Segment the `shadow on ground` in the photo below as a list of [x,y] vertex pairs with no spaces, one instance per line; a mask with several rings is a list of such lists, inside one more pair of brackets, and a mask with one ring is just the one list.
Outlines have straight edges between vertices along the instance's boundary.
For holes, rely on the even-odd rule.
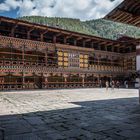
[[[0,125],[4,130],[4,139],[7,140],[130,140],[140,140],[140,107],[138,104],[138,98],[127,98],[123,99],[119,99],[103,100],[84,102],[72,102],[72,103],[80,106],[80,107],[65,109],[40,112],[35,112],[23,114],[8,115],[4,116],[0,116]],[[2,140],[2,135],[0,132],[0,140]]]

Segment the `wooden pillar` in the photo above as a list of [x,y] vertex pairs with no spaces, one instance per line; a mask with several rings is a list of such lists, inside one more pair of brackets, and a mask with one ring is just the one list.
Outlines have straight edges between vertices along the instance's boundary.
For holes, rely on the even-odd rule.
[[110,81],[114,80],[113,79],[113,76],[111,74],[110,76]]
[[47,60],[48,54],[48,50],[46,50],[45,53],[45,64],[47,67]]
[[107,51],[107,46],[105,46],[105,51]]
[[11,37],[14,37],[15,30],[14,26],[11,31]]
[[64,78],[64,83],[66,87],[67,85],[67,79],[68,75],[64,74],[63,76]]
[[[34,83],[34,89],[36,85],[35,86],[36,78],[35,73],[33,73]],[[38,87],[37,86],[37,88],[38,88]]]
[[30,36],[30,34],[34,29],[34,27],[30,29],[27,33],[27,39],[28,39],[32,38]]
[[40,83],[41,81],[40,89],[43,89],[44,86],[42,85],[44,84],[43,81],[44,83],[43,78],[43,69],[41,73],[41,78]]
[[67,42],[67,37],[64,37],[64,44],[68,43]]
[[91,42],[91,48],[94,48],[94,44],[95,43]]
[[74,42],[74,46],[77,46],[77,40],[75,38]]
[[113,65],[113,61],[111,56],[111,65],[110,63],[111,67],[111,71],[112,71],[114,66]]
[[44,76],[45,78],[45,88],[48,88],[48,82],[49,84],[48,79],[48,77],[51,76],[49,73]]
[[112,45],[111,50],[113,53],[114,51],[114,47]]
[[42,41],[44,41],[44,33],[45,35],[48,31],[48,29],[47,29],[43,32],[41,32],[40,37],[40,41],[44,42]]
[[24,71],[24,67],[25,63],[24,65],[24,60],[25,48],[25,44],[22,48],[22,61],[23,65],[22,74],[22,86],[23,90],[25,87],[24,83],[25,85],[25,82]]
[[98,86],[100,82],[100,75],[98,75],[97,78]]
[[131,53],[132,51],[132,47],[130,45],[129,50]]
[[25,52],[25,44],[22,49],[22,61],[24,66],[24,58],[25,54],[24,56]]
[[27,39],[30,39],[30,32],[27,32]]
[[56,36],[53,36],[53,43],[56,43]]
[[11,79],[11,72],[9,70],[8,82],[8,89],[10,89]]
[[85,75],[82,75],[82,85],[84,88],[85,84]]
[[45,83],[48,83],[48,76],[46,76],[45,79]]
[[119,47],[117,47],[117,51],[119,54]]
[[83,47],[85,47],[86,42],[84,40],[83,43]]
[[65,85],[67,82],[67,77],[64,77]]
[[[100,69],[100,62],[99,57],[98,55],[98,60],[97,69],[99,70]],[[99,69],[98,69],[98,68],[99,68]]]
[[48,76],[45,76],[45,86],[44,84],[45,87],[43,88],[47,88],[48,82]]
[[24,83],[25,85],[25,80],[24,71],[22,73],[22,87],[24,90],[25,86]]
[[101,47],[98,43],[98,50],[101,50]]
[[17,23],[16,25],[12,27],[11,32],[11,36],[14,37],[15,31],[16,27],[17,29]]
[[44,34],[41,34],[40,37],[40,39],[43,43],[44,39]]

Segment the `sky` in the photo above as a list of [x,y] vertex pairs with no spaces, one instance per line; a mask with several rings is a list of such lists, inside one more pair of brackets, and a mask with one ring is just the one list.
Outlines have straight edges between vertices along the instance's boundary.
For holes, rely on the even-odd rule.
[[88,20],[102,18],[124,0],[0,0],[0,16],[5,16],[15,18],[23,16],[38,16],[57,17],[61,17],[74,18],[79,19],[83,21]]

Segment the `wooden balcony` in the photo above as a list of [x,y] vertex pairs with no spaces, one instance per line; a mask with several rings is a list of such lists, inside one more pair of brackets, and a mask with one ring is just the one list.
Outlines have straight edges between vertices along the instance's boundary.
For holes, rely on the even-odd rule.
[[119,66],[113,66],[109,65],[111,66],[99,65],[92,65],[91,67],[90,65],[90,70],[100,71],[109,72],[120,72],[118,73],[123,72],[124,72],[124,68]]
[[[26,69],[28,71],[36,72],[37,71],[45,72],[50,68],[57,72],[60,70],[60,72],[66,71],[75,72],[112,72],[121,73],[125,72],[123,66],[112,66],[115,64],[109,64],[105,65],[97,64],[97,63],[93,65],[86,68],[76,68],[72,69],[68,67],[63,68],[58,68],[57,61],[56,63],[52,62],[47,64],[44,62],[40,63],[36,61],[18,60],[5,60],[2,58],[1,57],[0,64],[0,68],[2,69],[9,70],[22,71]],[[76,50],[81,49],[78,51],[85,52],[86,49],[86,53],[93,51],[95,52],[93,53],[97,53],[101,52],[93,49],[76,47],[77,46],[70,46],[70,45],[47,43],[38,41],[34,41],[25,39],[21,39],[12,37],[1,36],[0,34],[0,47],[8,47],[11,43],[14,48],[15,46],[15,49],[20,49],[18,50],[23,51],[22,48],[23,50],[22,46],[26,46],[26,49],[32,51],[30,50],[34,50],[37,45],[38,49],[38,50],[44,53],[44,49],[48,48],[53,49],[56,47],[62,49],[69,49]],[[114,56],[114,55],[118,56],[122,54],[120,54],[112,52],[105,52],[107,53]],[[18,54],[17,53],[12,55],[18,55],[18,57],[23,58],[19,55],[22,55],[22,53]],[[31,54],[24,54],[24,58],[25,56],[26,58]],[[33,55],[31,56],[37,57],[39,56]],[[47,57],[44,57],[44,61],[46,58]],[[135,55],[135,53],[132,54]],[[128,71],[131,72],[131,70]],[[104,53],[103,50],[102,52]],[[6,53],[8,53],[7,51]],[[3,55],[2,53],[1,55]],[[126,70],[127,72],[127,69]]]
[[[41,63],[26,61],[27,62],[19,61],[12,61],[4,60],[0,60],[0,68],[3,69],[11,69],[18,70],[29,69],[33,71],[44,71],[50,68],[54,68],[54,69],[56,68],[57,70],[57,66],[56,64],[52,65],[52,64]],[[119,66],[113,66],[97,65],[93,65],[88,68],[71,68],[67,67],[63,68],[59,68],[59,70],[62,69],[66,70],[67,72],[67,70],[75,71],[79,72],[77,71],[87,71],[94,72],[98,71],[105,72],[117,72],[119,73],[124,72],[124,68]]]
[[0,44],[4,47],[8,47],[6,46],[11,44],[16,48],[21,50],[22,49],[21,46],[28,46],[28,48],[32,50],[33,48],[34,50],[35,46],[39,46],[38,47],[43,49],[44,47],[45,49],[48,44],[44,42],[36,41],[29,40],[25,39],[21,39],[12,37],[1,36],[0,34]]

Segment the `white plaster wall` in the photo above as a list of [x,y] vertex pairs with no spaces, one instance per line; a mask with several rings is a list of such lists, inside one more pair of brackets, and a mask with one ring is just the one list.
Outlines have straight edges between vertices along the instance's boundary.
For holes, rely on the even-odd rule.
[[137,71],[140,70],[140,55],[138,55],[136,59],[136,67]]
[[[137,55],[136,58],[136,69],[137,71],[140,70],[140,55]],[[137,45],[136,47],[136,51],[140,49],[140,45]]]

